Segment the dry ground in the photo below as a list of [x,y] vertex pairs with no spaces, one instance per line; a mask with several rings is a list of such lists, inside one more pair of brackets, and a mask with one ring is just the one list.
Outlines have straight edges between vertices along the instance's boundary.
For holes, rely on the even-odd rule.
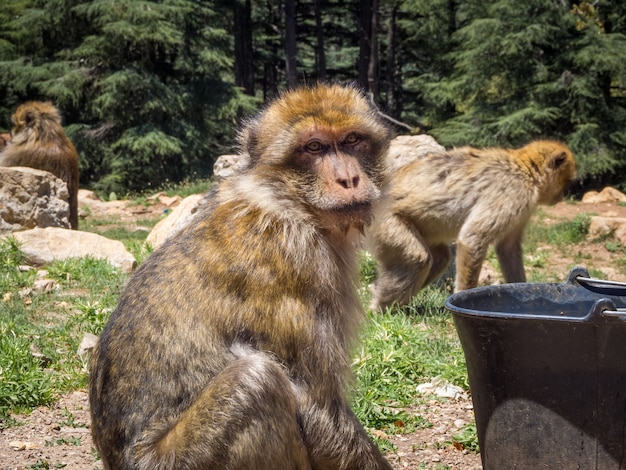
[[[74,470],[88,470],[102,468],[93,449],[89,431],[90,423],[86,391],[80,390],[62,397],[50,407],[40,407],[27,416],[14,416],[22,424],[0,431],[0,470],[64,468]],[[479,454],[456,448],[450,444],[453,435],[466,425],[473,422],[471,399],[462,398],[458,400],[434,400],[418,409],[412,410],[434,425],[430,428],[419,430],[412,434],[396,436],[388,436],[397,447],[397,452],[387,455],[397,469],[468,470],[478,470],[482,469]],[[563,253],[558,250],[550,250],[550,257],[545,269],[558,280],[563,280],[571,267],[578,264],[605,272],[608,278],[616,280],[626,280],[615,268],[618,261],[624,257],[623,253],[608,251],[602,243],[584,243],[571,252]],[[561,203],[546,210],[548,222],[570,219],[583,212],[604,215],[626,217],[626,208],[613,203],[589,204]],[[155,206],[154,210],[163,210]]]

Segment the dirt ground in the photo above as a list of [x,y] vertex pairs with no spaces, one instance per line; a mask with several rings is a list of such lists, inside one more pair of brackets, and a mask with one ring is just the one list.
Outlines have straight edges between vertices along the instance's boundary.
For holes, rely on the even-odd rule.
[[[0,470],[64,468],[74,470],[102,469],[92,445],[87,393],[83,389],[61,397],[51,406],[38,408],[28,415],[13,416],[21,424],[0,431]],[[398,449],[387,455],[396,469],[466,470],[482,470],[480,455],[452,443],[452,436],[467,425],[474,422],[471,399],[467,397],[457,399],[433,400],[413,411],[434,425],[407,435],[386,436]],[[588,264],[594,269],[602,270],[611,280],[626,280],[614,268],[618,259],[623,257],[622,253],[607,250],[602,243],[583,243],[575,253],[565,255],[555,250],[550,250],[549,269],[562,280],[573,264]],[[582,204],[561,203],[546,209],[548,220],[560,221],[573,218],[580,212],[617,217],[626,217],[626,208],[615,203]],[[156,205],[152,209],[160,212],[163,208]],[[145,217],[145,211],[141,211],[140,217]]]

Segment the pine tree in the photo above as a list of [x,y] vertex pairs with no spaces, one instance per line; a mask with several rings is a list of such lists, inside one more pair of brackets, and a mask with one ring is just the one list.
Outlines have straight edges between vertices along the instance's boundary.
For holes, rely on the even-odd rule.
[[99,190],[124,192],[162,185],[164,182],[211,174],[213,159],[232,146],[236,118],[247,103],[232,84],[232,43],[223,12],[215,11],[212,3],[181,0],[146,1],[142,0],[94,0],[86,2],[78,0],[37,0],[36,9],[26,10],[16,24],[28,24],[31,29],[36,57],[26,60],[27,47],[20,47],[22,55],[18,60],[0,63],[0,83],[22,84],[12,92],[17,99],[51,99],[63,110],[69,133],[81,154],[81,180]]
[[614,86],[624,81],[625,37],[618,33],[608,33],[602,29],[600,17],[594,18],[579,14],[561,2],[499,0],[494,2],[468,1],[457,13],[457,19],[463,18],[453,36],[456,44],[450,56],[454,66],[450,75],[428,90],[431,96],[444,97],[455,105],[456,116],[436,124],[433,133],[444,145],[517,146],[537,138],[558,138],[569,144],[577,156],[581,177],[590,177],[607,173],[624,159],[624,103]]

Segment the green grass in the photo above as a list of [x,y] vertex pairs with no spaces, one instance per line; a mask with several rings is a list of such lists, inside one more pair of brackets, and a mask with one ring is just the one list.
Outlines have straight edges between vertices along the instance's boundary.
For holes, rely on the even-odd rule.
[[561,249],[584,241],[587,235],[589,228],[591,219],[591,215],[585,213],[576,215],[574,219],[561,222],[554,225],[548,225],[541,223],[541,212],[539,212],[540,223],[536,223],[530,224],[526,232],[525,239],[525,249],[534,251],[539,243],[549,245]]
[[22,261],[17,245],[13,239],[0,241],[0,356],[0,429],[11,422],[6,418],[9,411],[27,411],[37,406],[50,403],[58,394],[86,386],[87,380],[87,358],[76,353],[85,332],[99,334],[116,302],[126,277],[122,272],[114,268],[105,261],[88,258],[54,262],[46,267],[45,277],[54,281],[58,288],[46,293],[39,293],[30,289],[39,272],[35,269],[24,271],[19,267]]
[[435,287],[428,287],[419,293],[407,307],[378,313],[369,313],[369,321],[362,335],[362,343],[355,357],[353,365],[356,377],[356,387],[353,400],[353,407],[361,422],[368,428],[381,429],[391,433],[410,433],[416,428],[428,427],[432,425],[421,417],[405,412],[410,408],[421,403],[424,398],[417,392],[417,386],[438,377],[467,389],[468,385],[464,357],[452,322],[451,315],[443,306],[448,293]]
[[431,286],[419,293],[408,307],[403,309],[388,310],[382,313],[370,313],[370,320],[362,336],[363,341],[353,363],[357,381],[353,402],[355,412],[366,427],[398,432],[398,422],[406,433],[418,427],[431,426],[419,416],[407,414],[404,410],[420,403],[423,399],[417,391],[417,386],[438,376],[454,384],[468,388],[464,357],[449,313],[443,306],[447,293]]

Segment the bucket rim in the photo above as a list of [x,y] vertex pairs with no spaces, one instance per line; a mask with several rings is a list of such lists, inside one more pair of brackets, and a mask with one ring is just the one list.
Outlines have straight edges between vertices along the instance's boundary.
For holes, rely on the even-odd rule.
[[[571,272],[568,278],[564,283],[548,282],[531,282],[509,283],[472,288],[452,294],[445,301],[444,306],[455,316],[476,317],[500,319],[515,319],[568,322],[597,322],[611,320],[604,312],[616,309],[614,300],[606,296],[594,294],[578,284]],[[512,294],[519,290],[522,285],[530,290],[533,286],[538,293],[542,290],[562,293],[567,290],[574,290],[574,292],[589,292],[590,296],[586,299],[578,298],[569,303],[567,302],[562,303],[562,308],[556,314],[539,314],[535,311],[525,312],[504,311],[501,306],[488,310],[462,306],[467,298],[483,297],[487,299],[502,294]],[[584,301],[590,304],[589,310],[582,316],[573,316],[568,310],[568,306]],[[622,321],[626,318],[622,315],[617,317]]]

